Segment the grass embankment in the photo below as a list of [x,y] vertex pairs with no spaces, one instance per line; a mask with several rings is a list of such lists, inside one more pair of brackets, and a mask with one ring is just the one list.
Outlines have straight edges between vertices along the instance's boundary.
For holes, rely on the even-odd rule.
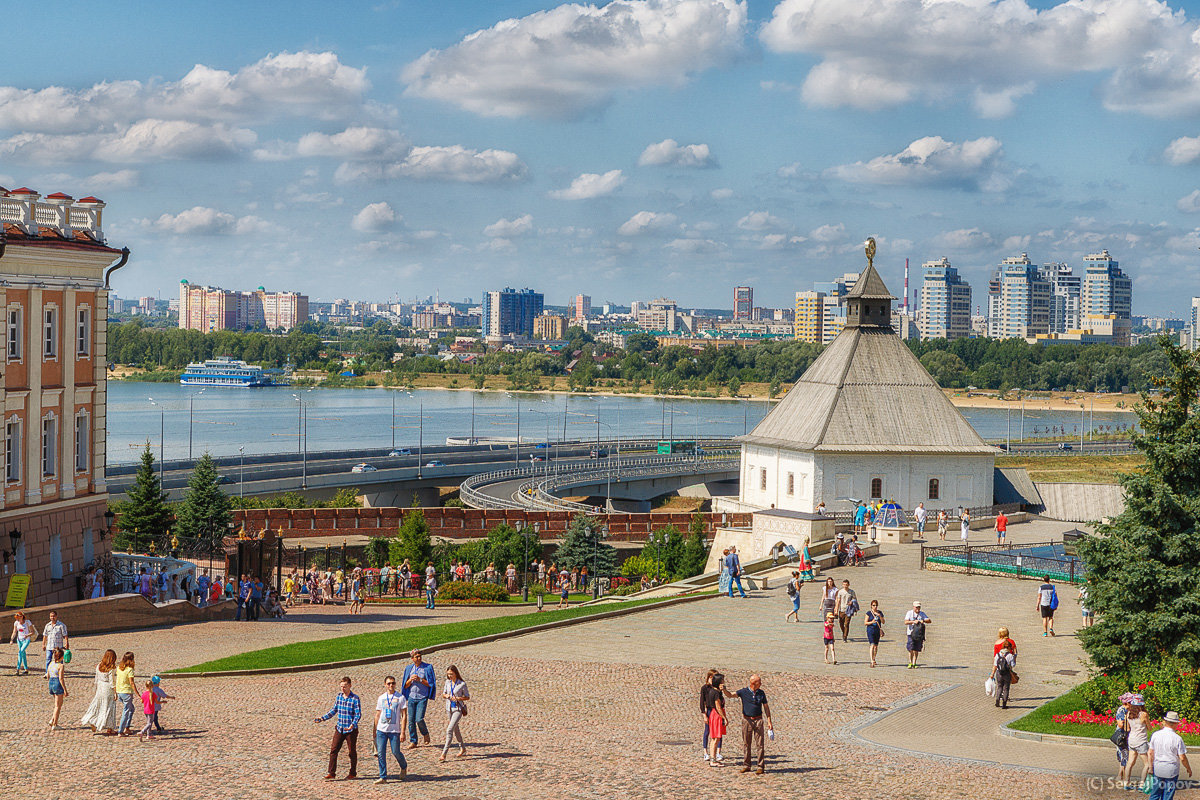
[[367,633],[314,641],[305,641],[238,654],[173,671],[178,672],[204,672],[279,668],[320,664],[395,654],[404,654],[415,648],[422,648],[517,630],[556,621],[589,616],[613,610],[664,602],[661,598],[623,602],[619,605],[605,604],[554,611],[488,618]]
[[1145,463],[1144,455],[1139,452],[1126,455],[1031,455],[1023,454],[997,457],[995,461],[997,467],[1010,468],[1024,467],[1033,481],[1053,483],[1089,483],[1116,484],[1118,474],[1139,471]]
[[[1058,723],[1053,720],[1053,716],[1069,714],[1086,707],[1079,686],[1066,693],[1048,702],[1028,714],[1009,723],[1008,727],[1017,730],[1037,733],[1070,736],[1092,739],[1108,739],[1113,732],[1114,726],[1103,724]],[[1190,746],[1200,746],[1200,735],[1190,734],[1182,734],[1185,743]]]

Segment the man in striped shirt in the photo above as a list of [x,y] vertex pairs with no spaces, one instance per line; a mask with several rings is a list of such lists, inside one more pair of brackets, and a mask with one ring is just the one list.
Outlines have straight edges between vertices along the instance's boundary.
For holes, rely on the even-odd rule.
[[343,743],[348,743],[350,767],[347,779],[356,779],[358,725],[361,718],[361,704],[359,698],[351,690],[352,680],[347,676],[342,678],[340,683],[341,693],[336,696],[333,707],[325,715],[314,720],[318,724],[331,718],[336,714],[335,728],[330,751],[328,769],[325,780],[333,780],[335,776],[338,756]]

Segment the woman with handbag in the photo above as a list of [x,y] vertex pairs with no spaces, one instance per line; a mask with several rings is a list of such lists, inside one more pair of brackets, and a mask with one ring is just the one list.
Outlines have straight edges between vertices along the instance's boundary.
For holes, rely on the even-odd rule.
[[465,757],[465,743],[460,728],[461,719],[467,715],[466,700],[470,699],[469,691],[456,666],[452,664],[447,669],[443,698],[446,699],[449,718],[445,741],[440,761],[444,762],[453,737],[458,740],[459,750],[457,757]]
[[1143,696],[1139,694],[1133,694],[1130,699],[1130,709],[1127,714],[1128,735],[1127,746],[1131,755],[1126,771],[1126,779],[1130,778],[1137,763],[1140,754],[1144,763],[1140,782],[1136,786],[1144,786],[1151,766],[1148,757],[1149,747],[1148,732],[1149,716],[1145,709],[1145,704]]
[[1117,748],[1117,758],[1119,765],[1119,769],[1117,778],[1120,788],[1125,789],[1128,783],[1127,767],[1129,754],[1128,742],[1129,738],[1129,725],[1127,718],[1131,710],[1130,702],[1133,697],[1132,693],[1128,692],[1120,696],[1120,706],[1115,713],[1116,727],[1110,739]]

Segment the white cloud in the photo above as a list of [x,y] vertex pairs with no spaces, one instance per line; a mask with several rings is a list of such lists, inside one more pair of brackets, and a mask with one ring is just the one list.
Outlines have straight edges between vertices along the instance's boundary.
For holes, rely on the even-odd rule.
[[822,225],[810,232],[809,237],[816,242],[823,244],[835,244],[846,240],[846,233],[844,223]]
[[747,15],[743,0],[615,0],[605,5],[564,4],[517,19],[507,19],[473,33],[445,50],[430,50],[403,70],[408,93],[445,101],[485,116],[575,119],[606,106],[616,92],[652,85],[681,86],[691,74],[729,62],[742,48]]
[[1179,199],[1176,204],[1177,208],[1181,211],[1187,213],[1195,213],[1200,212],[1200,190],[1194,190],[1189,194]]
[[936,249],[942,249],[960,251],[968,251],[995,248],[995,239],[991,234],[978,228],[964,228],[941,233],[935,236],[933,240]]
[[402,160],[392,162],[346,161],[335,170],[335,181],[342,183],[358,181],[378,181],[407,178],[418,180],[438,180],[470,183],[509,182],[523,180],[527,174],[527,165],[513,152],[493,149],[478,151],[458,145],[445,146],[413,147]]
[[978,113],[986,117],[1011,114],[1018,99],[1034,90],[1037,84],[1084,73],[1106,74],[1101,93],[1109,109],[1135,110],[1156,115],[1193,114],[1200,110],[1200,40],[1195,22],[1158,0],[1073,0],[1035,9],[1024,0],[872,0],[868,2],[838,2],[834,0],[781,0],[761,32],[763,43],[774,52],[802,53],[819,59],[803,81],[802,96],[814,105],[869,107],[914,101],[939,102],[954,96],[972,97]]
[[759,249],[766,250],[783,250],[797,247],[807,241],[806,237],[784,234],[782,233],[764,234],[760,240]]
[[177,120],[143,119],[115,133],[71,134],[22,133],[0,141],[0,157],[42,163],[96,161],[126,163],[178,159],[209,159],[229,157],[244,151],[254,144],[257,137],[253,130],[242,128],[233,128],[223,124],[206,124]]
[[351,227],[359,232],[379,232],[393,227],[400,219],[393,208],[386,202],[377,202],[365,206],[352,218]]
[[725,249],[723,244],[710,239],[686,238],[679,238],[667,243],[664,247],[677,253],[686,254],[711,254],[720,252]]
[[917,186],[941,186],[992,192],[1003,191],[1011,185],[1010,171],[1005,163],[1001,142],[993,137],[984,137],[959,143],[949,142],[937,135],[916,140],[899,153],[880,156],[869,161],[840,166],[827,171],[827,175],[851,182],[884,185]]
[[712,155],[708,144],[679,145],[676,140],[668,138],[660,142],[647,146],[639,158],[639,166],[671,166],[691,168],[710,168],[718,166],[716,160]]
[[710,191],[710,196],[715,200],[723,200],[728,199],[734,196],[734,191],[730,188],[718,188]]
[[756,211],[750,213],[738,220],[737,227],[749,231],[763,231],[771,229],[779,229],[786,228],[787,224],[781,219],[772,215],[766,211]]
[[617,169],[602,174],[586,173],[580,175],[574,179],[568,188],[550,192],[550,196],[557,199],[572,200],[592,199],[598,197],[610,195],[625,182],[625,178],[621,170]]
[[1174,165],[1190,164],[1200,160],[1200,137],[1181,137],[1171,141],[1164,152],[1164,156],[1168,162]]
[[533,231],[533,217],[529,213],[512,219],[500,219],[484,228],[484,234],[490,237],[508,239],[529,234]]
[[98,172],[86,178],[83,182],[90,192],[129,188],[138,185],[140,178],[139,171],[130,169],[124,169],[111,172]]
[[636,236],[663,232],[677,227],[677,218],[674,214],[645,211],[639,211],[617,229],[617,233],[623,236]]
[[296,157],[331,157],[355,160],[394,160],[402,157],[410,150],[410,144],[397,131],[385,128],[360,126],[347,128],[339,133],[331,134],[312,132],[304,135],[296,143],[276,142],[255,151],[254,155],[261,160],[281,160]]
[[141,219],[139,223],[154,230],[177,235],[240,235],[269,232],[275,228],[271,224],[256,216],[245,216],[241,217],[209,207],[197,206],[174,215],[164,214],[155,220]]

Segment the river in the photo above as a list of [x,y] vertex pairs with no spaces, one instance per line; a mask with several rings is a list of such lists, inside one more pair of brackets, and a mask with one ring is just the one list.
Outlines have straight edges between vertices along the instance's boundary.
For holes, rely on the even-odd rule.
[[[309,452],[351,448],[416,447],[420,436],[426,444],[444,444],[447,436],[515,438],[519,404],[521,440],[595,439],[598,420],[600,438],[643,437],[686,439],[738,435],[753,427],[768,411],[768,402],[730,399],[662,399],[651,397],[564,395],[458,390],[317,389],[188,387],[173,383],[110,381],[108,385],[108,461],[115,464],[133,462],[149,440],[157,457],[162,429],[166,460],[201,456],[205,450],[216,456],[234,456],[243,446],[247,454],[295,451],[301,445],[297,430],[305,428]],[[1021,438],[1020,410],[968,408],[961,411],[985,439]],[[1024,430],[1027,437],[1057,425],[1078,436],[1082,418],[1078,412],[1037,410],[1025,412]],[[1130,412],[1095,412],[1083,425],[1131,425],[1136,417]]]

